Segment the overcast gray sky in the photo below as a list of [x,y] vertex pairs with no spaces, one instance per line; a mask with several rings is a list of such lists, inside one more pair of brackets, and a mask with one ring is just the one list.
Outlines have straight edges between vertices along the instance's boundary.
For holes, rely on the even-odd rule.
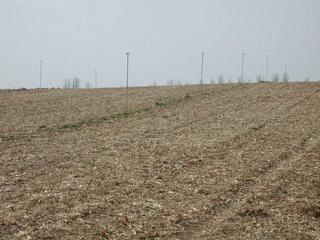
[[291,80],[300,80],[308,76],[315,80],[320,80],[320,0],[0,0],[0,88],[16,88],[21,87],[34,88],[39,86],[39,62],[42,55],[44,62],[44,87],[62,87],[65,78],[80,77],[82,85],[94,79],[93,68],[99,68],[99,85],[105,87],[125,85],[125,51],[131,51],[131,83],[135,77],[136,85],[149,85],[156,81],[160,84],[164,84],[170,79],[191,83],[198,83],[200,79],[201,52],[205,51],[205,65],[204,78],[206,82],[222,73],[226,80],[232,78],[235,82],[241,74],[241,53],[246,51],[245,78],[254,78],[259,74],[265,74],[266,54],[270,54],[270,72],[282,72],[286,63]]

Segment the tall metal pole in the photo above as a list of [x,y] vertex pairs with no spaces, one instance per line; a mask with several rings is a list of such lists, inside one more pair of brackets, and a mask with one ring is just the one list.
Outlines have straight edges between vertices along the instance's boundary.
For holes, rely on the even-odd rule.
[[266,62],[266,81],[268,81],[268,76],[269,78],[268,74],[269,76],[269,55],[267,55]]
[[204,60],[204,52],[202,52],[202,56],[201,67],[201,73],[200,84],[202,88],[203,82],[203,74]]
[[285,71],[284,75],[285,73],[284,77],[284,81],[287,82],[287,65],[285,63]]
[[130,53],[128,52],[126,53],[127,59],[127,69],[126,84],[126,101],[125,110],[127,113],[128,107],[128,99],[129,83],[129,57]]
[[244,83],[244,61],[245,53],[242,53],[242,73],[241,82]]
[[98,86],[97,82],[98,80],[98,73],[97,69],[94,69],[95,79],[95,88],[99,87]]
[[42,87],[42,79],[43,65],[43,60],[41,57],[40,62],[40,78],[39,89],[43,88]]
[[285,75],[287,72],[287,65],[285,63]]

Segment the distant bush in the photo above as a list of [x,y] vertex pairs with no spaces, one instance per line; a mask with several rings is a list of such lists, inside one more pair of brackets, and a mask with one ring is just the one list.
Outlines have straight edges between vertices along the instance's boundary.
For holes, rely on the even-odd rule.
[[16,90],[18,91],[25,91],[29,89],[22,87],[24,88],[20,88]]
[[256,77],[256,81],[259,83],[260,82],[264,82],[264,79],[262,75],[261,74]]

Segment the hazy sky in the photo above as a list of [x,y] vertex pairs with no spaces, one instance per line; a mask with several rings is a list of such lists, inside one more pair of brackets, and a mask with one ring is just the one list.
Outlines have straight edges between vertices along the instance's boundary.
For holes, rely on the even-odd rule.
[[246,51],[245,68],[245,79],[254,78],[259,74],[265,75],[266,55],[270,54],[270,72],[283,72],[286,63],[291,80],[300,80],[308,76],[315,80],[320,80],[320,0],[0,0],[0,88],[39,87],[39,67],[40,57],[44,59],[43,86],[48,87],[62,87],[65,78],[80,77],[82,86],[94,79],[94,67],[99,69],[99,86],[120,86],[125,84],[125,51],[131,51],[130,81],[135,79],[136,85],[149,85],[156,81],[160,84],[164,84],[170,79],[179,80],[183,82],[198,83],[200,79],[201,52],[205,51],[205,63],[204,78],[206,82],[222,73],[227,81],[231,77],[235,82],[241,74],[241,53]]

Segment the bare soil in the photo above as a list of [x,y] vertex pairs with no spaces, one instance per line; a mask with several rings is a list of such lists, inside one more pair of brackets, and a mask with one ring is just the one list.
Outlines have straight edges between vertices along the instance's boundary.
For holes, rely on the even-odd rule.
[[246,85],[227,84],[200,87],[192,86],[130,89],[129,104],[130,111],[124,114],[125,89],[18,91],[0,91],[0,239],[189,239],[320,239],[320,85],[316,83],[273,84],[263,83]]

